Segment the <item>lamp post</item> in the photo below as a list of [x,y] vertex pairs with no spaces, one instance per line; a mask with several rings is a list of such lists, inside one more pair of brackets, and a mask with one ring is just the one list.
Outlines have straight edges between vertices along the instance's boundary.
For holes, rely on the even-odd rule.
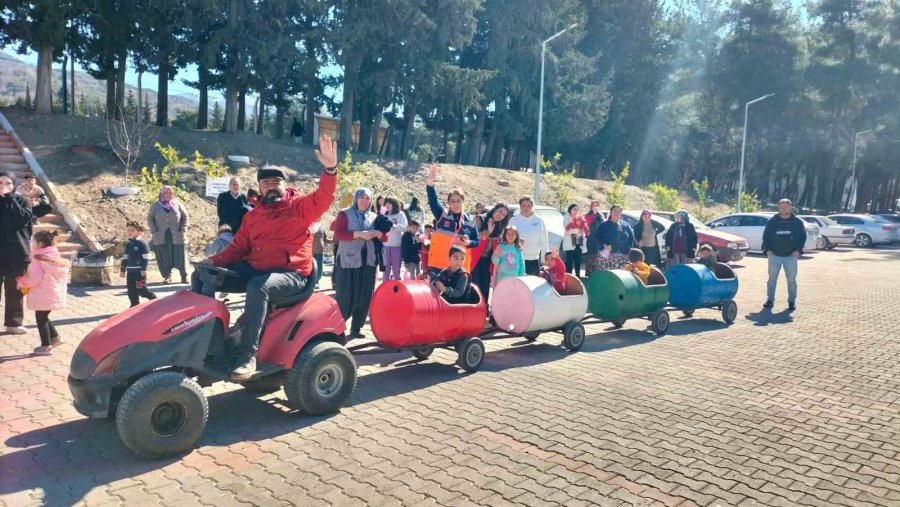
[[873,131],[875,129],[868,129],[863,131],[857,132],[854,135],[852,168],[851,185],[848,197],[849,197],[848,207],[855,210],[856,198],[856,175],[858,142],[859,136]]
[[771,93],[755,99],[745,104],[745,114],[743,130],[743,137],[741,155],[741,160],[739,176],[739,182],[737,192],[737,212],[741,212],[741,195],[743,190],[744,180],[744,173],[745,153],[747,134],[748,118],[749,106],[755,103],[760,102],[775,95]]
[[535,184],[534,199],[536,203],[540,203],[540,186],[541,164],[542,124],[544,89],[545,61],[545,55],[547,44],[551,41],[577,26],[577,22],[573,24],[550,37],[542,42],[541,59],[540,93],[539,98],[539,111],[535,165]]

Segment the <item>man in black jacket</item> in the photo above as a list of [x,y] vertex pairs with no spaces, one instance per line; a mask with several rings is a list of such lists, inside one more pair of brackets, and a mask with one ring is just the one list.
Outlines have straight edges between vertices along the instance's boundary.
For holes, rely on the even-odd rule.
[[788,308],[791,312],[796,309],[798,259],[802,254],[806,239],[806,231],[804,222],[792,213],[792,202],[788,199],[783,199],[779,201],[779,213],[773,216],[767,224],[763,234],[762,250],[768,257],[769,276],[767,286],[767,299],[763,308],[773,308],[778,276],[783,266],[788,286]]
[[16,278],[24,275],[30,262],[30,247],[33,213],[28,199],[15,193],[15,182],[13,173],[0,172],[0,285],[4,286],[5,310],[4,320],[5,332],[11,334],[22,334],[28,331],[22,326],[24,314],[22,293],[17,289]]
[[235,177],[230,179],[229,187],[229,191],[220,193],[217,198],[218,226],[227,225],[231,226],[231,232],[236,235],[242,221],[244,215],[249,210],[247,196],[241,192],[240,181]]

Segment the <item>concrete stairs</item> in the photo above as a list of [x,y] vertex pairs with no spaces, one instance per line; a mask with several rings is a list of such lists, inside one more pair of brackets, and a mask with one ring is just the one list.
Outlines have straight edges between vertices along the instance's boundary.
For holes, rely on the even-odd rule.
[[[33,232],[59,230],[60,234],[57,238],[57,247],[62,255],[70,259],[77,257],[78,252],[87,249],[69,229],[62,216],[52,213],[38,219],[38,223],[33,226]],[[0,129],[0,172],[11,172],[15,174],[17,186],[22,183],[25,176],[33,174],[21,151],[8,132]]]

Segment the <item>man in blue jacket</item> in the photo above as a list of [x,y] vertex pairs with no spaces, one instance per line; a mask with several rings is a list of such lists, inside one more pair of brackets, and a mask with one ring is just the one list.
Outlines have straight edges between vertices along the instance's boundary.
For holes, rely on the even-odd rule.
[[780,199],[779,204],[779,213],[773,216],[767,224],[763,234],[762,250],[768,257],[768,266],[769,276],[767,286],[767,299],[763,306],[768,309],[774,307],[774,300],[778,277],[782,268],[784,268],[788,286],[788,311],[794,311],[796,307],[798,259],[802,254],[806,239],[805,223],[792,212],[792,202],[788,199]]

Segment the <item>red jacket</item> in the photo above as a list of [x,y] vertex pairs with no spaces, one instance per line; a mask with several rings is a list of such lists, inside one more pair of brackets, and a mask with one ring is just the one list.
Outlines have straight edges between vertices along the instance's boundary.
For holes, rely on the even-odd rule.
[[553,287],[558,293],[563,294],[566,288],[566,267],[563,261],[558,256],[554,260],[554,265],[549,269],[544,266],[541,268],[545,278]]
[[241,261],[245,261],[256,270],[265,270],[275,268],[291,268],[308,277],[312,270],[312,235],[309,230],[311,225],[318,220],[334,201],[337,184],[337,177],[323,172],[317,189],[310,194],[303,196],[295,188],[288,188],[281,202],[274,204],[260,204],[246,214],[233,242],[220,253],[210,258],[214,265],[222,267]]

